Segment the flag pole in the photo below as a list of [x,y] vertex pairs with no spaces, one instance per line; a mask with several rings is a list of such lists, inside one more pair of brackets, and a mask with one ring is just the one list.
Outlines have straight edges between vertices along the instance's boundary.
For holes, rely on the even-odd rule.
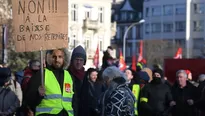
[[40,52],[41,66],[41,85],[44,86],[44,65],[43,67],[44,59],[43,54],[43,50],[42,46]]
[[5,32],[4,28],[5,30],[4,25],[2,25],[2,64],[4,64],[4,47],[5,49],[4,45],[5,47],[4,42],[4,30]]

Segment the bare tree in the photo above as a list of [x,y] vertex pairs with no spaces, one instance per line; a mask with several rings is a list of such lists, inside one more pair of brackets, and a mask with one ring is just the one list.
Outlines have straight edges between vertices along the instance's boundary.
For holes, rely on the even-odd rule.
[[173,48],[172,50],[173,46],[171,44],[171,43],[172,42],[163,40],[159,39],[161,40],[144,40],[144,42],[143,49],[144,47],[143,53],[144,51],[144,56],[147,61],[148,66],[151,66],[156,63],[159,64],[163,64],[164,58],[166,57],[170,57],[173,53]]

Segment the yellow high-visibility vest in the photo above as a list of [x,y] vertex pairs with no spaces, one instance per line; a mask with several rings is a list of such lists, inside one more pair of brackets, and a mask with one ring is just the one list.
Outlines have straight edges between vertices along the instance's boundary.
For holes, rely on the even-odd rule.
[[138,101],[139,97],[140,87],[138,84],[134,84],[132,88],[132,91],[137,101],[136,102],[134,105],[135,111],[135,115],[138,115]]
[[41,102],[36,108],[36,116],[42,114],[59,114],[63,109],[66,110],[69,116],[73,116],[72,101],[73,93],[74,95],[73,88],[73,82],[71,77],[68,71],[64,70],[64,77],[63,92],[61,92],[61,89],[59,84],[55,76],[51,70],[45,69],[45,92],[46,90],[44,98]]

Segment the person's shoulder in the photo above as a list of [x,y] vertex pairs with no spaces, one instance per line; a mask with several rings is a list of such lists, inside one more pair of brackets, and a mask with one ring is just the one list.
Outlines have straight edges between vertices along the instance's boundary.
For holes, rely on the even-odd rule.
[[3,91],[1,96],[4,95],[7,97],[17,96],[16,95],[14,91],[13,91],[9,88],[3,88],[2,91]]

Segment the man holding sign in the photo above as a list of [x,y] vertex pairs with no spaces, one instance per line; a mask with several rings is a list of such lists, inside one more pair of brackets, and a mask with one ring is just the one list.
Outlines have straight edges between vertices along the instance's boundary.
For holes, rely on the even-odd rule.
[[68,57],[67,53],[65,49],[58,49],[50,51],[52,60],[51,65],[44,70],[44,85],[41,85],[41,76],[40,72],[33,76],[30,81],[27,94],[27,102],[29,106],[35,110],[35,114],[39,116],[48,116],[52,115],[59,116],[73,116],[72,101],[73,93],[74,95],[73,88],[73,82],[71,77],[68,71],[64,70],[66,68],[67,64]]

